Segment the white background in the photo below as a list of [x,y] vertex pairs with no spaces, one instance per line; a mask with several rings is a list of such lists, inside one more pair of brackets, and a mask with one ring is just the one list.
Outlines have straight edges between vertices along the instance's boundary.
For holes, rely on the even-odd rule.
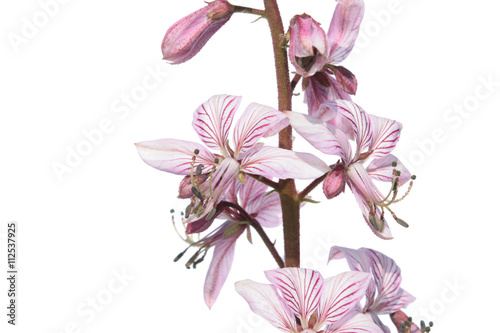
[[[184,269],[184,258],[176,264],[171,260],[186,247],[173,230],[169,209],[182,209],[186,203],[176,199],[178,177],[152,169],[141,161],[132,143],[165,137],[198,140],[190,125],[194,108],[216,93],[243,95],[242,108],[252,101],[276,107],[275,77],[267,22],[236,13],[192,61],[172,67],[161,60],[160,43],[167,28],[177,20],[204,5],[202,1],[67,1],[49,9],[50,18],[40,6],[50,0],[1,2],[1,98],[0,229],[1,267],[5,267],[6,222],[18,221],[18,326],[6,325],[7,285],[3,277],[0,284],[0,331],[49,333],[74,332],[163,332],[186,331],[223,332],[275,332],[271,326],[252,315],[245,301],[234,292],[233,282],[249,278],[265,283],[262,271],[276,267],[255,233],[253,246],[243,239],[238,242],[234,267],[215,306],[209,311],[203,302],[202,289],[208,260],[195,270]],[[406,311],[417,319],[434,320],[436,332],[493,331],[498,296],[498,237],[499,233],[498,128],[500,105],[500,80],[497,7],[492,1],[369,0],[357,47],[343,64],[357,76],[360,87],[354,100],[368,112],[403,122],[404,128],[396,153],[418,177],[410,196],[394,208],[411,226],[406,230],[389,219],[395,238],[389,242],[376,238],[365,225],[351,191],[328,203],[318,190],[313,196],[323,203],[305,206],[302,222],[303,264],[328,276],[341,272],[347,266],[336,262],[326,266],[326,253],[330,246],[372,247],[394,258],[403,271],[403,287],[418,298]],[[327,29],[336,3],[332,0],[281,1],[285,23],[295,14],[309,13]],[[65,164],[70,151],[79,148],[89,151],[59,178],[54,170],[55,163]],[[107,133],[85,148],[85,132],[94,131],[104,122]],[[147,93],[130,107],[125,107],[124,98],[141,90]],[[294,98],[294,111],[306,111],[301,96]],[[281,252],[280,229],[269,232]],[[246,0],[233,3],[262,8],[262,2]],[[151,72],[160,72],[159,84],[148,78]],[[297,148],[310,149],[297,138]],[[126,274],[126,281],[116,280],[116,274]],[[146,79],[151,90],[140,88]],[[16,46],[12,38],[25,38]],[[35,22],[35,30],[25,27]]]

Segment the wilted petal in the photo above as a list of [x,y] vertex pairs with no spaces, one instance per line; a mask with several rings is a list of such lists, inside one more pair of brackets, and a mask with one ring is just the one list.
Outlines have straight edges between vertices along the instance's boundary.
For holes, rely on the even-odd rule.
[[172,139],[160,139],[156,140],[140,142],[135,144],[139,154],[145,163],[157,169],[168,172],[180,175],[187,175],[191,173],[191,165],[195,150],[200,151],[195,160],[194,169],[200,164],[204,164],[203,173],[208,172],[213,164],[216,157],[202,145],[197,143],[187,141]]
[[351,95],[355,95],[357,90],[357,80],[353,73],[349,71],[349,70],[342,66],[332,66],[335,77],[340,87],[347,93]]
[[326,154],[339,156],[342,160],[349,160],[351,156],[351,148],[348,140],[344,133],[338,130],[333,126],[314,117],[306,115],[301,113],[288,111],[284,113],[289,117],[291,126],[306,140],[314,147],[320,151]]
[[[246,226],[242,225],[236,230],[237,231],[226,237],[222,236],[221,240],[218,240],[215,246],[212,260],[206,276],[204,288],[204,294],[205,302],[210,309],[215,302],[219,294],[222,287],[225,282],[230,271],[234,256],[235,244],[240,235],[244,232]],[[226,222],[222,230],[226,230],[230,227],[235,226],[235,224],[231,222]]]
[[198,53],[205,44],[230,18],[235,8],[225,0],[218,0],[210,3],[203,8],[181,19],[169,28],[164,38],[161,46],[163,55],[163,59],[169,61],[173,64],[180,64],[190,59]]
[[330,325],[325,328],[324,333],[384,333],[384,331],[374,322],[369,314],[365,314],[354,312],[354,315],[346,320],[342,320],[341,322]]
[[402,124],[396,121],[371,115],[370,114],[370,118],[373,135],[373,142],[370,148],[371,151],[373,151],[370,155],[370,157],[375,159],[380,158],[390,153],[395,147],[399,139],[402,128]]
[[249,173],[271,178],[276,177],[282,179],[292,178],[293,179],[311,179],[318,178],[330,170],[327,164],[317,157],[308,153],[301,153],[273,147],[259,147],[259,149],[254,149],[251,154],[247,155],[241,162],[242,167],[242,171]]
[[323,71],[319,71],[314,76],[303,79],[304,101],[308,106],[308,111],[311,116],[320,106],[323,103],[334,100],[351,100],[350,95],[343,90],[336,81],[328,74]]
[[290,333],[296,331],[295,318],[283,299],[278,295],[277,288],[272,285],[258,283],[250,280],[246,280],[235,283],[236,290],[248,303],[253,312],[269,321],[272,325],[284,332]]
[[331,21],[328,33],[328,38],[330,42],[330,52],[328,58],[328,62],[335,64],[337,64],[344,60],[349,54],[353,48],[357,37],[359,33],[359,29],[364,13],[364,4],[363,0],[338,0],[338,3]]
[[329,104],[333,107],[336,108],[337,112],[347,120],[351,125],[356,137],[357,148],[357,156],[371,148],[373,139],[372,132],[371,124],[369,115],[360,107],[354,103],[349,101],[343,100],[339,100],[337,101],[333,101]]
[[345,169],[342,164],[336,164],[333,169],[329,173],[325,179],[323,183],[323,191],[327,199],[331,199],[335,197],[344,192],[345,188],[346,178]]
[[286,117],[283,113],[267,106],[255,103],[251,103],[246,109],[235,125],[233,137],[235,142],[235,158],[238,158],[239,153],[245,152],[251,148],[263,137],[271,130],[275,131],[274,125],[280,123],[285,126],[288,124],[282,122]]
[[233,120],[234,114],[240,103],[241,97],[237,96],[223,95],[215,95],[204,103],[195,111],[192,124],[195,130],[203,142],[210,148],[218,148],[224,152],[228,138],[228,132]]
[[299,268],[286,268],[265,272],[266,276],[272,283],[278,287],[287,305],[298,318],[302,321],[303,327],[318,306],[323,286],[323,279],[320,273],[314,270]]
[[368,273],[360,272],[346,272],[333,277],[329,278],[324,281],[323,292],[320,301],[318,311],[318,319],[317,328],[323,324],[332,324],[339,321],[355,307],[364,295],[369,282],[370,281]]
[[326,35],[324,31],[316,21],[306,14],[294,16],[291,21],[289,31],[290,35],[289,54],[290,60],[299,75],[304,76],[310,76],[322,69],[326,62],[327,58],[327,54],[329,47]]
[[[393,178],[393,173],[394,169],[400,172],[399,181],[398,185],[402,185],[408,181],[411,177],[411,175],[407,168],[394,156],[389,154],[381,158],[373,160],[368,166],[366,170],[370,176],[374,179],[381,181],[388,182],[392,182]],[[392,167],[394,162],[396,163],[396,167]]]

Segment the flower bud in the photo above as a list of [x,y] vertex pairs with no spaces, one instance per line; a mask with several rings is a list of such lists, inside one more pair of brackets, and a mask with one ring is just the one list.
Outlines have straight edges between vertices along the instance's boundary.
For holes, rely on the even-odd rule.
[[341,164],[336,164],[329,173],[325,179],[323,183],[323,190],[325,195],[327,199],[331,199],[337,196],[345,190],[346,177],[345,172],[345,167]]
[[224,0],[218,0],[208,4],[207,6],[181,19],[168,29],[161,46],[163,55],[163,59],[175,64],[180,64],[190,59],[198,53],[205,44],[230,18],[235,8],[228,2]]
[[289,52],[290,61],[294,66],[298,74],[306,77],[314,75],[317,71],[321,70],[326,63],[327,59],[327,54],[329,46],[327,37],[324,31],[316,21],[306,14],[294,16],[290,23],[289,33],[290,37]]

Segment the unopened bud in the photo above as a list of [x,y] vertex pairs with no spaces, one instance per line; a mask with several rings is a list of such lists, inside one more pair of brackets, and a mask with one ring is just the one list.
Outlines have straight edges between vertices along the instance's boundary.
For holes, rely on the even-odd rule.
[[163,59],[175,64],[179,64],[187,61],[197,54],[205,44],[230,18],[235,9],[228,1],[222,0],[209,2],[207,6],[196,11],[178,21],[168,29],[161,46],[163,55]]

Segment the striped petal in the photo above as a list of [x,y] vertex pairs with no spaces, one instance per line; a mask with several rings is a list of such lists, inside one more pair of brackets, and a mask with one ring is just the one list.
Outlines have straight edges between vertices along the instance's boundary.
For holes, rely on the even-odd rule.
[[370,148],[371,152],[370,157],[375,159],[380,158],[387,155],[393,151],[399,139],[402,128],[402,124],[396,121],[371,115],[370,114],[370,118],[373,135],[373,142]]
[[369,314],[365,314],[354,312],[354,315],[347,320],[327,326],[323,333],[384,333],[384,331],[374,322]]
[[[411,175],[407,168],[394,156],[389,154],[377,159],[373,160],[368,166],[366,170],[370,176],[374,179],[381,181],[388,182],[392,182],[393,178],[393,174],[394,168],[401,173],[399,177],[399,185],[402,185],[408,181],[411,177]],[[397,163],[395,168],[392,166],[395,161]]]
[[357,152],[355,159],[362,153],[367,151],[372,145],[373,135],[372,137],[371,119],[367,113],[359,106],[352,102],[344,100],[339,100],[330,103],[331,107],[336,108],[337,112],[346,119],[353,129],[356,138]]
[[228,138],[228,132],[233,120],[234,114],[240,103],[241,97],[237,96],[223,95],[215,95],[208,100],[195,110],[192,125],[202,141],[210,148],[218,148],[224,152]]
[[346,272],[333,277],[329,278],[324,281],[323,292],[320,301],[318,311],[318,317],[319,319],[315,327],[316,330],[320,328],[323,324],[332,324],[338,322],[356,306],[364,295],[369,282],[369,274],[362,272]]
[[236,283],[235,286],[236,290],[248,303],[253,312],[269,321],[272,325],[284,332],[288,333],[297,331],[295,322],[295,318],[283,299],[278,294],[277,288],[272,285],[259,283],[249,280],[244,280]]
[[245,110],[244,112],[237,122],[234,130],[235,158],[237,158],[240,152],[246,152],[256,144],[258,140],[267,135],[269,131],[276,133],[281,129],[274,128],[274,124],[280,123],[284,127],[288,124],[280,122],[287,118],[283,113],[267,106],[255,103],[251,103]]
[[[212,260],[206,276],[204,287],[204,297],[206,305],[211,308],[215,302],[220,292],[220,291],[226,280],[232,265],[234,254],[236,241],[246,228],[243,224],[234,233],[227,237],[222,236],[222,238],[217,242],[215,246]],[[235,225],[231,222],[226,222],[223,228],[226,230]]]
[[290,111],[285,113],[290,120],[291,126],[307,141],[314,147],[323,153],[331,155],[337,155],[343,160],[349,160],[351,155],[351,148],[348,139],[344,133],[333,126],[314,117],[300,113]]
[[236,182],[238,188],[239,200],[240,206],[246,210],[250,215],[254,216],[261,225],[265,227],[274,227],[279,226],[282,222],[281,218],[282,214],[281,209],[281,205],[278,192],[276,192],[266,195],[268,188],[268,186],[252,178],[248,177],[246,183]]
[[349,54],[353,48],[359,33],[359,29],[364,13],[364,4],[363,0],[338,0],[327,35],[330,43],[330,51],[328,59],[329,63],[337,64],[343,61]]
[[292,178],[295,179],[313,179],[318,178],[330,170],[327,164],[317,157],[308,153],[301,153],[269,146],[256,148],[241,161],[242,171],[253,174],[264,176],[270,178],[276,177],[282,179]]
[[[362,249],[356,250],[348,248],[336,246],[333,246],[330,250],[328,262],[333,259],[341,259],[345,258],[351,270],[365,272],[370,273],[370,262],[366,254]],[[372,303],[374,299],[375,295],[375,285],[373,279],[370,279],[370,281],[366,291],[366,304],[368,305]]]
[[197,143],[187,141],[172,139],[161,139],[141,142],[135,144],[139,154],[145,163],[159,170],[181,175],[187,175],[191,173],[191,165],[195,149],[199,150],[199,153],[196,157],[194,167],[200,164],[204,164],[203,173],[210,171],[212,165],[214,164],[215,156],[202,145]]
[[302,327],[306,327],[309,318],[318,306],[323,286],[323,279],[320,273],[314,270],[299,268],[284,268],[265,272],[266,276],[273,284],[277,286],[287,305],[298,318],[301,319]]

